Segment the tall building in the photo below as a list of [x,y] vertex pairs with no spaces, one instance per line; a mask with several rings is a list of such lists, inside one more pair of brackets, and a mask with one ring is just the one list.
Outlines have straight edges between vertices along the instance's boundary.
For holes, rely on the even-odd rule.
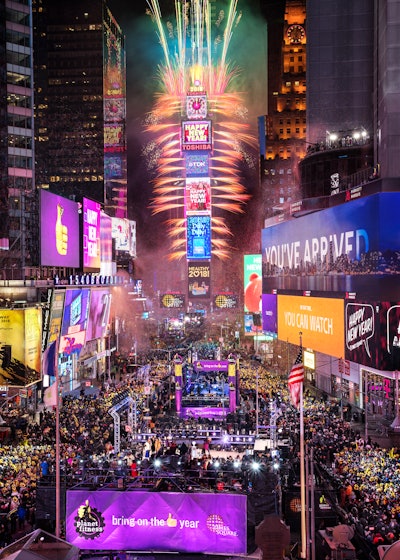
[[399,0],[326,0],[307,0],[307,154],[300,163],[301,195],[295,212],[287,213],[281,223],[262,229],[263,293],[266,297],[263,317],[279,310],[277,325],[278,340],[286,344],[303,345],[307,379],[320,389],[336,397],[347,406],[361,408],[367,414],[381,415],[392,420],[395,427],[400,425],[399,379],[400,359],[400,295],[398,278],[400,270],[398,209],[400,204],[400,164],[397,156],[400,146],[399,93],[400,62],[396,55],[400,33]]
[[271,12],[267,11],[269,64],[268,65],[268,115],[260,118],[261,176],[264,216],[268,218],[282,214],[291,202],[299,198],[298,162],[306,154],[306,50],[307,46],[306,25],[306,0],[287,0],[271,6]]
[[37,263],[38,259],[37,237],[33,236],[32,232],[37,214],[37,206],[35,194],[34,161],[33,102],[32,12],[31,7],[31,0],[18,0],[11,2],[0,0],[0,184],[0,264],[3,279],[24,278],[28,267]]
[[36,165],[36,183],[38,188],[48,189],[54,193],[80,201],[84,197],[100,202],[108,215],[120,218],[127,218],[126,119],[126,67],[124,37],[118,24],[112,15],[104,0],[73,0],[60,5],[50,0],[34,0],[35,104]]

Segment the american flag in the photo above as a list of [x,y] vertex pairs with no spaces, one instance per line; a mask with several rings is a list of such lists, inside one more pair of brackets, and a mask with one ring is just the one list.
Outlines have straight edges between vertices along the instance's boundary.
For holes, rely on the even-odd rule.
[[304,376],[303,353],[302,348],[300,348],[298,354],[289,374],[288,380],[288,384],[289,390],[291,396],[292,404],[297,408],[299,407],[300,399],[300,391],[302,387],[302,383],[304,382]]

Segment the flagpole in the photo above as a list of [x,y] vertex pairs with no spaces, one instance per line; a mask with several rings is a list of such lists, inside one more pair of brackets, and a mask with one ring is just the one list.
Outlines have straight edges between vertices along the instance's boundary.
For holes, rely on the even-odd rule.
[[[301,509],[301,550],[300,559],[307,559],[307,545],[306,516],[306,491],[305,468],[305,451],[304,428],[303,394],[303,382],[301,382],[300,389],[300,400],[299,404],[300,418],[300,487]],[[302,348],[302,334],[300,331],[300,348]]]
[[56,399],[56,415],[55,432],[56,430],[55,441],[56,452],[55,459],[56,463],[55,468],[55,502],[56,500],[55,509],[56,514],[55,525],[55,534],[58,539],[60,536],[60,494],[61,496],[60,487],[60,392],[59,379],[58,356],[58,343],[56,343],[55,367]]

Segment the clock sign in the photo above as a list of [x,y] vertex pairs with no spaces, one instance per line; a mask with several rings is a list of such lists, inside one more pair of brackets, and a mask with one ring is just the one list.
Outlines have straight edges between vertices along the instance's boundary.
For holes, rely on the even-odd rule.
[[290,42],[296,44],[296,43],[300,43],[304,40],[305,36],[305,32],[304,28],[300,25],[296,24],[292,24],[287,30],[287,36]]
[[194,119],[198,118],[201,119],[207,116],[207,95],[188,95],[186,99],[186,114],[189,119]]

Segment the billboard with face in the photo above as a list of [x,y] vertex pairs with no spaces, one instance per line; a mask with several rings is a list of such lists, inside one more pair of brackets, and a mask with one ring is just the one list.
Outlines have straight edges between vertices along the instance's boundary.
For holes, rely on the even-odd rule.
[[138,491],[132,492],[75,490],[67,492],[66,517],[66,539],[73,545],[86,550],[131,550],[133,542],[136,550],[161,552],[212,553],[229,555],[246,553],[247,497],[241,494],[150,492]]
[[80,264],[79,219],[78,204],[68,199],[41,189],[40,192],[40,227],[41,249],[41,265],[46,266],[55,266],[79,268]]

